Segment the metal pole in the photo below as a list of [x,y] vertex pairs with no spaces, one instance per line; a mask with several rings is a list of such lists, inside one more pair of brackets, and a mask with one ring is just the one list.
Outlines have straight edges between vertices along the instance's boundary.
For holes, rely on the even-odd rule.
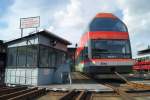
[[37,31],[37,26],[36,29],[36,34],[38,30]]
[[70,86],[72,83],[71,72],[70,74],[69,72],[69,74]]
[[23,28],[21,28],[21,39],[23,36]]
[[76,54],[77,44],[75,44],[74,57],[74,69],[75,71],[76,60],[76,56],[75,58]]

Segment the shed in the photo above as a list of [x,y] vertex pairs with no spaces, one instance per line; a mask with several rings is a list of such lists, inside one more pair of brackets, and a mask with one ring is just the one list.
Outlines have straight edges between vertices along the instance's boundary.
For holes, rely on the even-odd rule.
[[8,84],[12,84],[31,85],[39,85],[50,84],[54,82],[53,80],[55,73],[59,67],[60,66],[66,61],[67,48],[67,44],[68,45],[72,44],[68,41],[46,30],[44,30],[29,35],[24,37],[9,41],[5,44],[7,44],[7,62],[5,76],[6,74],[5,81]]

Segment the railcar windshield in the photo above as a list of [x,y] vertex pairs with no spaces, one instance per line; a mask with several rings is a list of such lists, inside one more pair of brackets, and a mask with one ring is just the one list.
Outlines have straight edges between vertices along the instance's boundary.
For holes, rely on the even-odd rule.
[[90,28],[89,26],[90,31],[112,31],[123,32],[127,32],[127,28],[125,24],[119,19],[117,18],[113,19],[115,18],[95,18],[90,24]]
[[129,40],[92,40],[92,54],[93,58],[131,58],[131,53]]

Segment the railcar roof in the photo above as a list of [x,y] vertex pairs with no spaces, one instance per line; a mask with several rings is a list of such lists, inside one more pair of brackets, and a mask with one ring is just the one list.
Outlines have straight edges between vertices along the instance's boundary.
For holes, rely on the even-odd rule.
[[96,14],[96,17],[94,18],[112,18],[116,19],[117,17],[111,13],[100,13]]

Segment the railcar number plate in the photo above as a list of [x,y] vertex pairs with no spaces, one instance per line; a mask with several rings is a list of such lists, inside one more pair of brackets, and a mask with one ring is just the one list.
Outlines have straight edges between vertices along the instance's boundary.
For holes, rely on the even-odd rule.
[[100,62],[100,65],[104,65],[103,66],[108,64],[105,62]]

